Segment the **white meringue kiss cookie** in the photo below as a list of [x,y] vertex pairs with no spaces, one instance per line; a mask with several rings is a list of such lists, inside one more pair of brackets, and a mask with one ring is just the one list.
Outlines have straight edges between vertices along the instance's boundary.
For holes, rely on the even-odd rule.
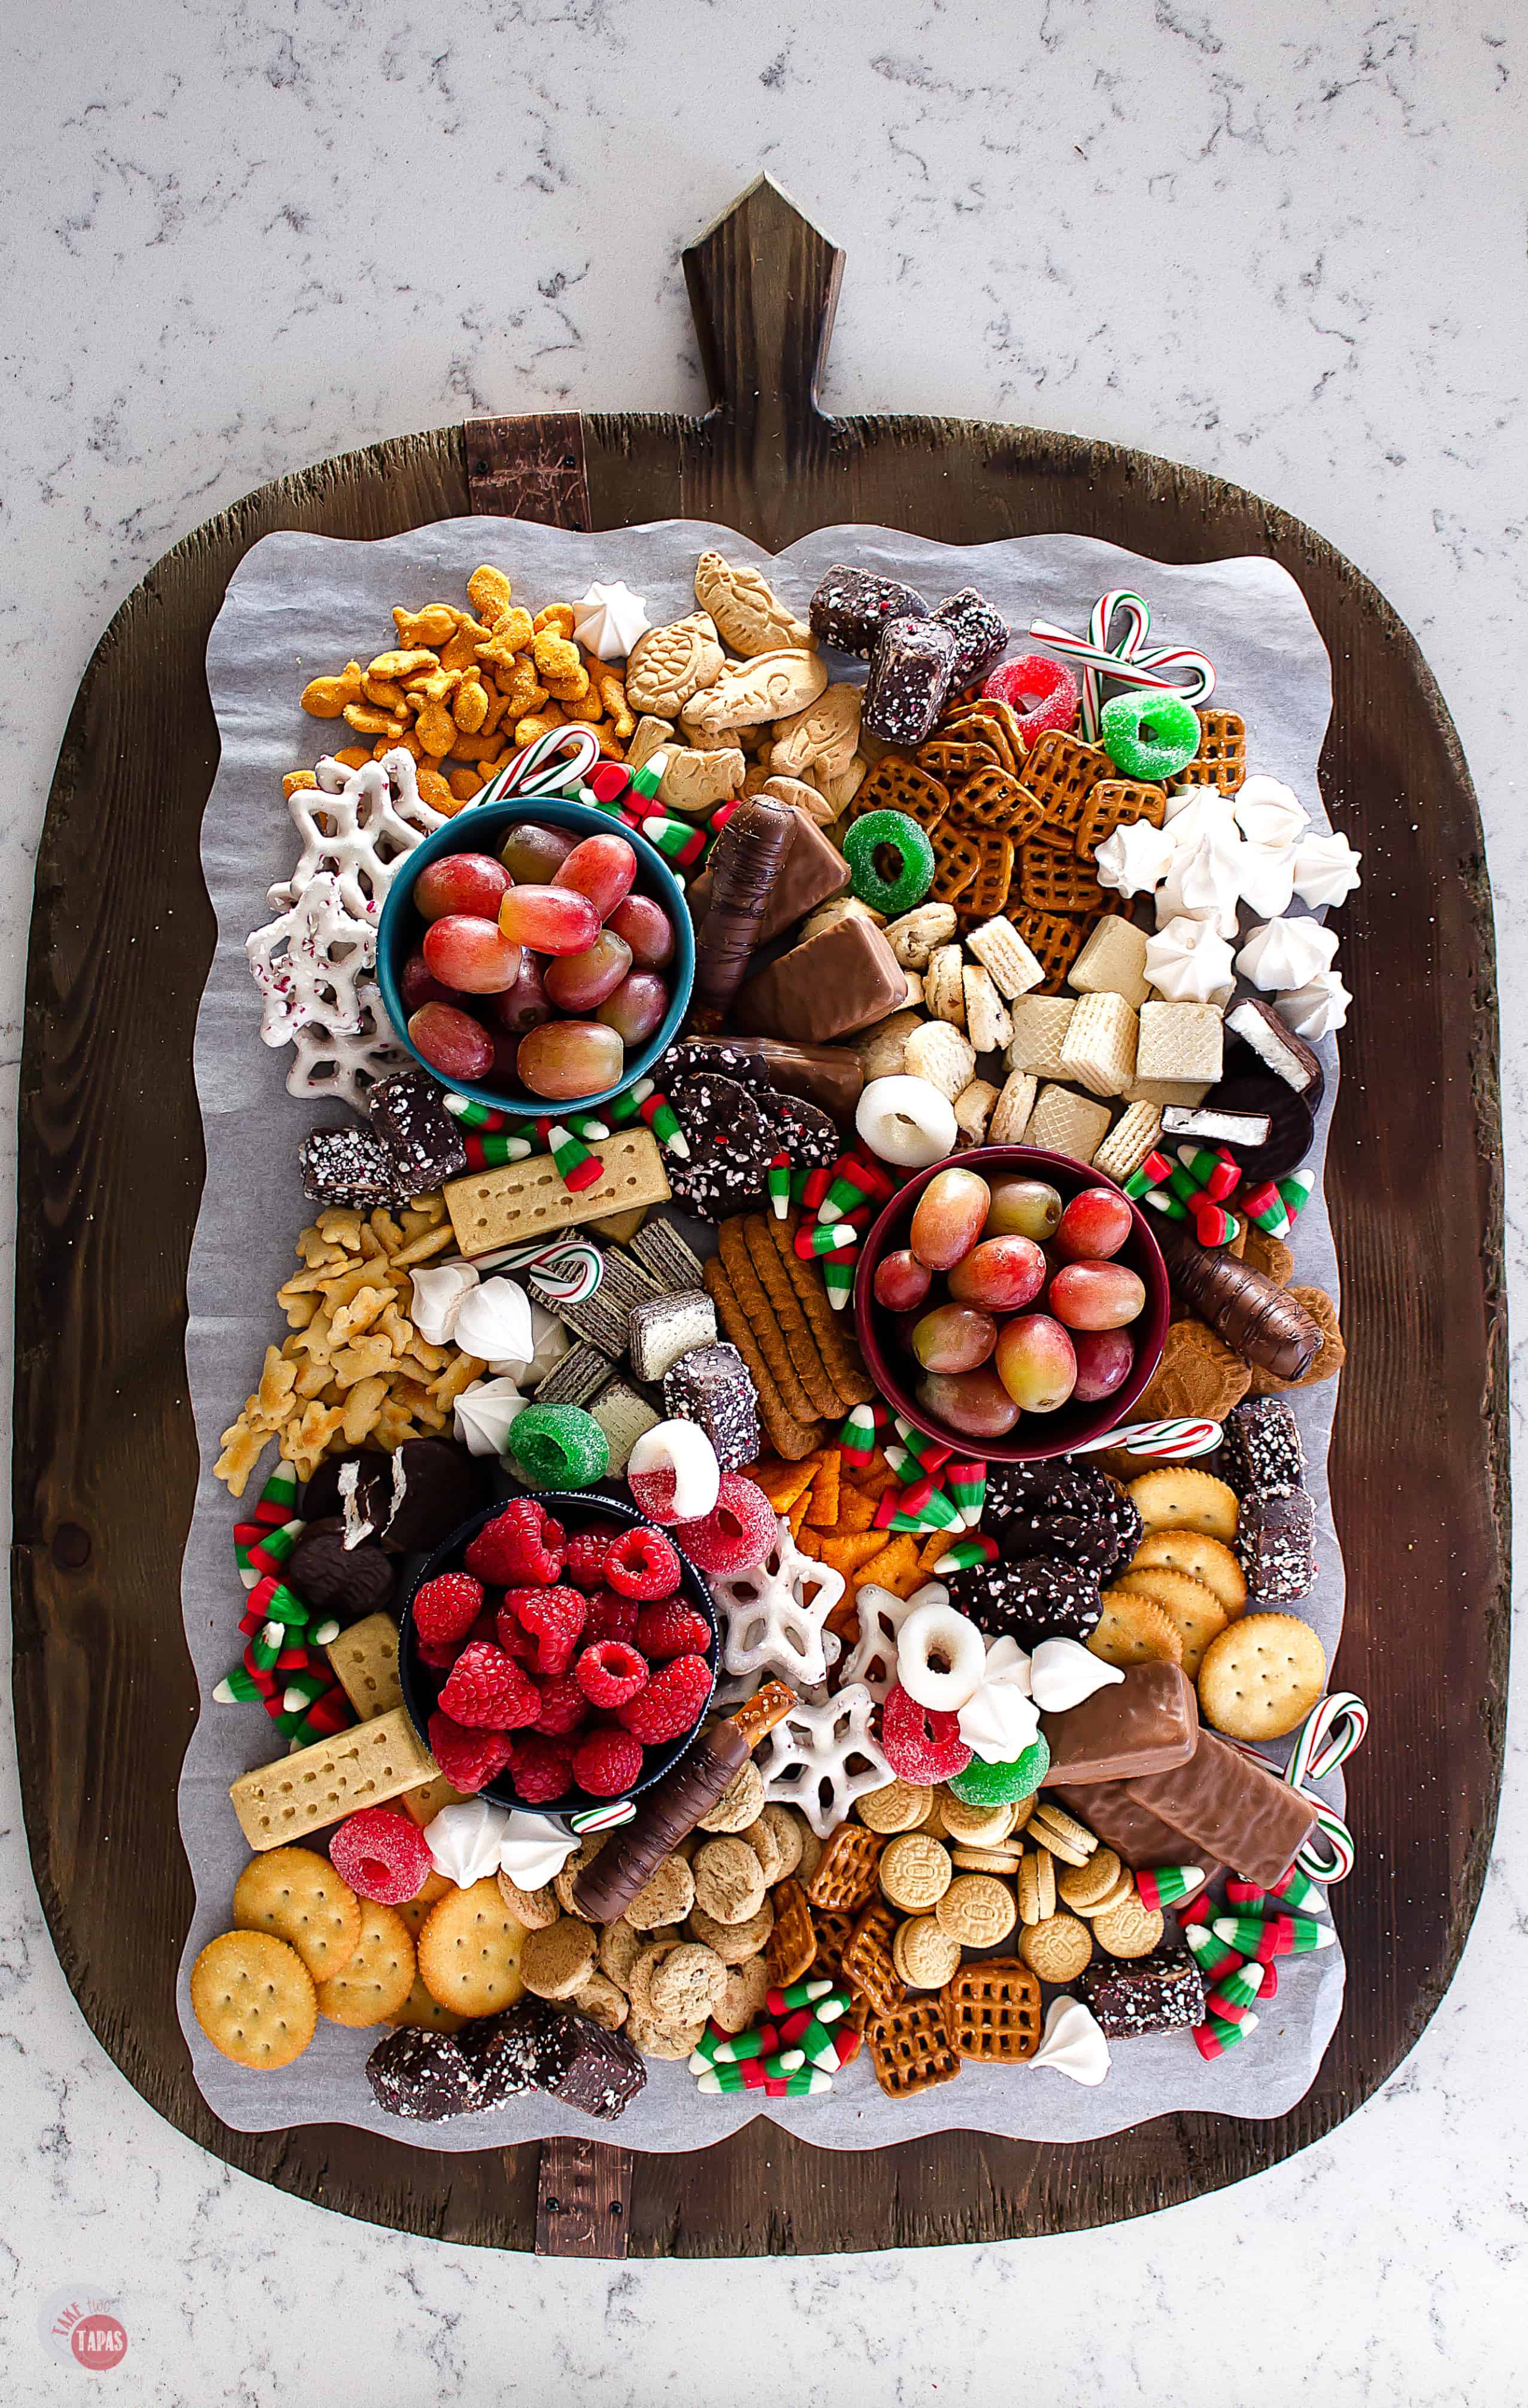
[[456,1314],[454,1341],[463,1352],[495,1365],[528,1365],[535,1352],[529,1297],[517,1283],[505,1277],[492,1277],[463,1297]]
[[1031,1693],[1031,1659],[1014,1640],[1004,1636],[988,1644],[983,1683],[957,1713],[959,1736],[984,1762],[1002,1763],[1013,1762],[1036,1737],[1040,1713]]
[[1035,1702],[1043,1713],[1066,1713],[1103,1686],[1124,1681],[1123,1670],[1108,1663],[1074,1640],[1059,1636],[1041,1641],[1031,1657],[1031,1687]]
[[1055,1998],[1047,2010],[1041,2046],[1029,2062],[1031,2068],[1049,2068],[1086,2086],[1097,2086],[1106,2079],[1112,2063],[1108,2042],[1095,2017],[1082,2001],[1063,1997]]
[[661,1422],[641,1433],[634,1442],[627,1460],[627,1476],[671,1469],[675,1484],[672,1498],[662,1518],[675,1524],[700,1519],[712,1512],[719,1497],[720,1466],[711,1440],[697,1424],[680,1418]]
[[467,1296],[479,1285],[480,1275],[473,1266],[459,1261],[441,1265],[427,1266],[412,1270],[411,1316],[421,1337],[430,1345],[444,1345],[453,1342],[459,1310]]
[[519,1886],[528,1890],[538,1888],[553,1879],[581,1844],[578,1834],[566,1832],[541,1816],[516,1812],[507,1813],[497,1866]]
[[486,1457],[501,1455],[511,1425],[526,1403],[512,1377],[503,1376],[474,1383],[454,1398],[453,1411],[454,1437],[475,1455]]
[[1255,926],[1235,956],[1235,968],[1262,993],[1287,993],[1303,987],[1320,973],[1330,969],[1338,945],[1338,935],[1311,918],[1297,917],[1274,920]]
[[1295,851],[1289,847],[1273,847],[1248,842],[1242,845],[1236,861],[1240,897],[1261,918],[1273,920],[1288,910],[1294,892]]
[[1204,923],[1225,939],[1236,935],[1241,854],[1246,851],[1233,826],[1212,829],[1191,849],[1179,853],[1156,900],[1159,929],[1181,915]]
[[1179,848],[1169,830],[1157,828],[1145,819],[1121,824],[1097,848],[1093,858],[1099,883],[1127,897],[1154,891],[1172,868]]
[[1232,802],[1235,821],[1245,838],[1254,845],[1281,849],[1297,843],[1310,824],[1310,815],[1290,786],[1266,775],[1259,774],[1247,778]]
[[1341,832],[1305,837],[1295,848],[1292,867],[1292,891],[1313,910],[1343,904],[1361,883],[1359,866],[1362,856]]
[[986,1641],[974,1624],[946,1602],[930,1601],[910,1613],[898,1634],[898,1680],[916,1702],[932,1711],[957,1713],[982,1684],[986,1668]]
[[1344,1027],[1352,997],[1339,975],[1333,969],[1322,970],[1299,989],[1275,995],[1274,1007],[1293,1033],[1312,1042]]
[[1146,940],[1144,975],[1159,995],[1170,1000],[1205,1002],[1228,1000],[1234,984],[1232,948],[1206,923],[1180,915]]
[[574,639],[604,662],[627,657],[641,636],[651,629],[644,599],[635,595],[624,580],[609,583],[596,581],[572,608]]
[[464,1889],[499,1870],[500,1853],[512,1819],[507,1810],[481,1797],[443,1808],[424,1829],[434,1870]]
[[928,1081],[901,1073],[871,1081],[864,1086],[856,1109],[856,1130],[863,1141],[877,1157],[900,1168],[923,1168],[955,1152],[958,1131],[951,1101]]

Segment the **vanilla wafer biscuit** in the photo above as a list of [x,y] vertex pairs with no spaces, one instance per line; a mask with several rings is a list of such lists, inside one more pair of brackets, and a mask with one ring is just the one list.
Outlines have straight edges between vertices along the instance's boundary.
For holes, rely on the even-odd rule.
[[1160,1108],[1145,1102],[1131,1104],[1094,1154],[1092,1168],[1121,1182],[1130,1177],[1159,1141],[1161,1128]]
[[1040,983],[1045,973],[1043,966],[1024,942],[1011,921],[1001,915],[967,929],[964,939],[967,950],[987,970],[1000,994],[1010,1002]]
[[1014,1034],[1005,1054],[1008,1069],[1048,1079],[1060,1078],[1062,1052],[1076,1001],[1072,996],[1022,994],[1012,1004]]
[[1060,1078],[1082,1085],[1102,1098],[1120,1095],[1134,1076],[1138,1026],[1136,1010],[1121,993],[1087,991],[1080,996],[1061,1050]]
[[1123,996],[1136,1010],[1149,996],[1152,991],[1145,971],[1146,934],[1120,911],[1108,911],[1095,923],[1068,974],[1067,983],[1076,994],[1111,993]]
[[1064,1154],[1082,1163],[1089,1163],[1108,1128],[1110,1118],[1108,1108],[1058,1084],[1050,1083],[1041,1089],[1024,1140],[1028,1145]]

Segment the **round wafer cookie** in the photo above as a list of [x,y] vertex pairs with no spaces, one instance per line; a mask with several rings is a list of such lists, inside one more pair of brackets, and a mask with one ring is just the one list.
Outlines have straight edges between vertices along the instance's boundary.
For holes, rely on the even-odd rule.
[[992,1872],[1002,1877],[1012,1878],[1016,1872],[1023,1856],[1019,1850],[966,1847],[957,1844],[951,1848],[951,1860],[958,1870]]
[[962,1874],[955,1878],[938,1900],[934,1912],[942,1928],[963,1947],[981,1948],[999,1945],[1014,1928],[1017,1915],[1014,1891],[1004,1883],[990,1874]]
[[521,1972],[521,1952],[527,1935],[503,1901],[495,1879],[485,1878],[465,1889],[454,1890],[435,1905],[420,1932],[417,1946],[418,1968],[432,1996],[444,2005],[467,2015],[489,2014],[516,2002],[526,1987]]
[[1102,1592],[1100,1620],[1085,1643],[1101,1659],[1125,1669],[1151,1661],[1182,1663],[1182,1641],[1169,1615],[1151,1599],[1115,1584]]
[[1071,1866],[1081,1866],[1097,1850],[1099,1843],[1094,1834],[1059,1805],[1042,1797],[1031,1812],[1026,1834],[1029,1840],[1045,1848],[1059,1862]]
[[1235,1537],[1239,1508],[1235,1491],[1224,1481],[1182,1464],[1157,1468],[1129,1483],[1129,1493],[1140,1514],[1145,1531],[1169,1526],[1198,1529],[1229,1544]]
[[1247,1594],[1245,1574],[1231,1546],[1204,1533],[1175,1527],[1158,1529],[1144,1537],[1129,1567],[1127,1574],[1160,1567],[1175,1570],[1202,1583],[1215,1597],[1229,1619],[1244,1611]]
[[880,1856],[878,1869],[882,1889],[889,1901],[908,1914],[932,1911],[951,1885],[953,1874],[949,1852],[940,1842],[915,1829],[891,1838]]
[[1284,1736],[1297,1727],[1319,1699],[1326,1682],[1326,1653],[1313,1627],[1296,1616],[1277,1612],[1242,1615],[1210,1642],[1201,1666],[1198,1686],[1201,1711],[1211,1727],[1231,1738],[1254,1742]]
[[366,2030],[391,2019],[403,2008],[411,1994],[416,1979],[415,1943],[406,1923],[396,1910],[371,1900],[364,1900],[359,1942],[343,1967],[318,1985],[317,2001],[320,2014],[339,2025]]
[[199,2025],[212,2044],[232,2061],[252,2071],[272,2071],[291,2063],[309,2045],[317,2025],[316,1985],[296,1948],[266,1930],[244,1929],[224,1933],[208,1943],[196,1957],[190,1978],[190,2000]]
[[1148,1955],[1161,1942],[1166,1925],[1161,1912],[1146,1907],[1134,1889],[1116,1906],[1092,1916],[1092,1932],[1100,1946],[1113,1956],[1127,1959]]
[[1070,1914],[1060,1912],[1035,1925],[1023,1927],[1018,1939],[1017,1954],[1043,1982],[1060,1985],[1073,1981],[1084,1969],[1092,1956],[1092,1941],[1088,1925]]
[[912,1988],[927,1990],[941,1988],[953,1975],[961,1962],[961,1942],[943,1928],[934,1914],[923,1914],[900,1924],[893,1937],[890,1955],[898,1977]]
[[267,1932],[294,1947],[316,1984],[326,1979],[344,1966],[360,1940],[361,1901],[324,1855],[298,1846],[281,1846],[254,1856],[240,1874],[233,1895],[233,1919],[236,1929]]
[[1176,1631],[1181,1644],[1180,1663],[1188,1679],[1195,1679],[1204,1655],[1211,1641],[1228,1626],[1228,1615],[1211,1591],[1196,1579],[1165,1567],[1152,1567],[1122,1575],[1117,1586],[1144,1597],[1161,1609]]
[[986,1806],[972,1804],[956,1798],[947,1788],[942,1786],[934,1792],[945,1830],[951,1838],[971,1845],[990,1846],[999,1844],[1008,1838],[1016,1826],[1016,1812],[1011,1804]]

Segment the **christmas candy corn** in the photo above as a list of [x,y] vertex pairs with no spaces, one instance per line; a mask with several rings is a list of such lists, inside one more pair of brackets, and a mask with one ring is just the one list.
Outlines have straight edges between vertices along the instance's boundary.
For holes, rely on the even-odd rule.
[[1160,1186],[1171,1174],[1172,1166],[1169,1158],[1158,1150],[1153,1150],[1145,1156],[1142,1162],[1124,1182],[1124,1193],[1133,1199],[1139,1199]]
[[1232,1968],[1218,1981],[1206,1998],[1206,2011],[1232,2022],[1240,2022],[1261,1993],[1263,1969],[1255,1963],[1245,1963]]
[[877,1441],[877,1430],[885,1426],[887,1418],[886,1409],[877,1399],[853,1407],[842,1426],[837,1441],[850,1469],[864,1469],[873,1458]]
[[1254,2014],[1247,2013],[1239,2023],[1229,2022],[1218,2016],[1211,2016],[1193,2029],[1192,2038],[1201,2057],[1209,2061],[1226,2053],[1249,2036],[1260,2019]]
[[468,1128],[483,1132],[495,1132],[503,1130],[511,1125],[510,1115],[450,1091],[444,1091],[442,1100],[445,1110]]
[[1268,1919],[1247,1916],[1217,1918],[1212,1927],[1217,1936],[1241,1954],[1266,1963],[1271,1957],[1317,1952],[1334,1944],[1336,1936],[1333,1928],[1304,1916],[1281,1914]]
[[1235,1951],[1216,1936],[1211,1926],[1194,1923],[1185,1926],[1185,1939],[1204,1976],[1212,1983],[1232,1970],[1243,1960]]
[[1200,1868],[1193,1866],[1173,1866],[1138,1871],[1135,1876],[1136,1887],[1144,1904],[1149,1909],[1158,1910],[1174,1905],[1203,1886],[1206,1876]]
[[776,1218],[784,1219],[787,1216],[790,1190],[790,1157],[783,1152],[772,1158],[767,1169],[767,1189],[772,1211]]
[[950,1461],[944,1469],[941,1484],[943,1493],[959,1513],[965,1527],[972,1530],[978,1526],[985,1505],[987,1491],[987,1465],[980,1461],[959,1462]]
[[1319,1885],[1292,1865],[1279,1879],[1265,1890],[1234,1879],[1228,1881],[1226,1894],[1228,1903],[1249,1912],[1261,1912],[1264,1899],[1276,1899],[1287,1908],[1298,1913],[1316,1914],[1326,1913],[1328,1906],[1327,1893]]
[[479,1169],[499,1167],[527,1158],[535,1150],[526,1137],[495,1132],[480,1132],[473,1130],[464,1140],[468,1168]]
[[934,1570],[939,1574],[992,1563],[998,1559],[999,1551],[996,1540],[987,1533],[959,1538],[936,1559]]
[[766,2009],[771,2015],[778,2016],[802,2007],[812,2007],[821,2020],[833,2020],[846,2011],[849,2001],[848,1990],[836,1987],[829,1976],[806,1976],[784,1987],[771,1987],[766,1994]]

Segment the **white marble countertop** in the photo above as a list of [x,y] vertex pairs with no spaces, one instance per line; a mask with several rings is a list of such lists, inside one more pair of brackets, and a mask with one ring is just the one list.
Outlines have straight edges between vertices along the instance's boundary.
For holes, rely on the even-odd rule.
[[[763,164],[849,254],[826,405],[964,412],[1110,437],[1224,473],[1306,518],[1373,577],[1420,638],[1457,720],[1479,790],[1502,927],[1528,898],[1516,743],[1525,575],[1524,31],[1500,0],[1388,16],[1339,0],[1244,11],[1222,0],[885,1],[822,12],[786,1],[763,21],[698,0],[540,0],[440,14],[345,3],[79,0],[33,14],[9,63],[3,244],[8,322],[0,725],[9,774],[0,844],[0,1006],[10,1110],[33,861],[54,756],[75,687],[109,613],[168,545],[254,484],[362,442],[492,408],[691,407],[700,392],[677,252]],[[1415,2054],[1370,2105],[1322,2144],[1252,2184],[1134,2225],[1044,2242],[834,2259],[613,2268],[499,2259],[344,2222],[229,2172],[154,2117],[94,2044],[53,1958],[27,1866],[8,1736],[0,1799],[0,2039],[7,2167],[0,2229],[0,2351],[27,2399],[74,2401],[93,2379],[52,2359],[38,2334],[48,2302],[78,2289],[116,2297],[130,2352],[101,2389],[152,2408],[221,2397],[257,2408],[401,2408],[556,2397],[620,2408],[701,2398],[860,2408],[1014,2388],[1047,2402],[1200,2408],[1245,2394],[1418,2408],[1521,2394],[1528,2368],[1520,2283],[1528,2230],[1528,2091],[1517,2077],[1528,1968],[1527,1783],[1518,1741],[1482,1906],[1459,1974]],[[1501,963],[1511,1197],[1523,1129],[1526,958],[1508,941]]]

